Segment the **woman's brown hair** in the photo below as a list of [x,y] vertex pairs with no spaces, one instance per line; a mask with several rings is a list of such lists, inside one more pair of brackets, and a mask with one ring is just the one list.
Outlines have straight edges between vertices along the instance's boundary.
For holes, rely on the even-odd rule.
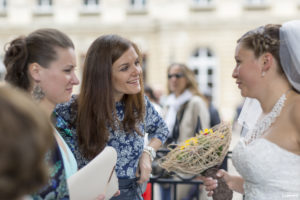
[[269,25],[262,26],[253,30],[249,31],[246,33],[240,38],[239,38],[237,42],[243,44],[241,45],[245,48],[253,51],[256,58],[267,52],[272,54],[276,61],[279,67],[279,70],[278,68],[280,74],[284,75],[281,64],[280,59],[279,53],[280,45],[280,37],[279,32],[281,25],[277,24],[267,24]]
[[1,86],[0,89],[0,199],[9,199],[14,200],[26,195],[33,193],[40,189],[43,185],[47,183],[49,179],[49,172],[45,160],[46,152],[52,148],[54,144],[53,130],[50,124],[49,118],[33,103],[31,98],[26,97],[27,93],[19,91],[15,88]]
[[51,62],[57,59],[57,55],[56,50],[57,47],[64,48],[74,48],[73,42],[71,40],[67,35],[55,29],[51,29],[39,29],[31,33],[26,37],[22,36],[15,39],[5,46],[5,51],[4,62],[7,72],[5,78],[6,81],[15,86],[23,89],[27,91],[30,89],[30,78],[28,75],[28,68],[29,64],[34,63],[38,63],[43,67],[47,68],[50,63]]
[[[123,99],[121,100],[125,107],[123,120],[121,124],[116,115],[115,102],[113,93],[112,68],[113,63],[119,58],[131,47],[133,47],[139,56],[140,63],[142,63],[142,58],[136,45],[130,41],[117,35],[105,35],[96,39],[92,44],[88,50],[84,64],[83,75],[80,93],[78,100],[77,131],[79,146],[84,156],[89,159],[94,158],[105,146],[109,137],[108,127],[111,127],[114,131],[118,125],[126,132],[131,133],[134,131],[141,135],[140,131],[137,127],[137,123],[143,121],[145,111],[144,104],[143,79],[142,74],[140,76],[141,92],[134,95],[124,95]],[[117,126],[115,123],[119,122]]]

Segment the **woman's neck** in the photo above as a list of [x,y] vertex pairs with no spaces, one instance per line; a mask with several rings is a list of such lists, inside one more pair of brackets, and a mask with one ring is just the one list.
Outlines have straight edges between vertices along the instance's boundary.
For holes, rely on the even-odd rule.
[[174,92],[175,97],[177,98],[183,94],[187,89],[185,89],[179,92]]
[[287,95],[290,90],[292,90],[292,87],[288,84],[277,84],[279,85],[275,85],[263,91],[263,93],[258,99],[260,103],[264,114],[270,113],[272,109],[276,103],[283,94]]
[[39,103],[39,105],[46,113],[48,117],[49,115],[49,119],[50,118],[54,109],[56,105],[54,104],[46,98],[42,99]]

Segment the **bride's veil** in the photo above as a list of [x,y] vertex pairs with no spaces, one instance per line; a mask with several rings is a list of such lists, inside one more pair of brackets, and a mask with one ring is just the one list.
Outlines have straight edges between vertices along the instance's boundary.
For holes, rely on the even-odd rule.
[[295,21],[290,21],[286,23],[284,23],[280,29],[280,58],[282,67],[291,85],[299,92],[300,92],[300,20],[293,20]]

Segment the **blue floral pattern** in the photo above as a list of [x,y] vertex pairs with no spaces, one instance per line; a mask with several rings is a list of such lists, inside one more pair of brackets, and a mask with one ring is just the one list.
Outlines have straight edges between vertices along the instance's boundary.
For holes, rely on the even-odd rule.
[[[130,179],[135,178],[135,173],[137,169],[139,159],[143,150],[144,144],[144,138],[135,132],[129,134],[118,128],[115,132],[111,127],[107,127],[110,133],[109,138],[108,145],[115,148],[118,156],[116,168],[117,175],[119,179]],[[76,115],[77,111],[76,102],[76,96],[73,96],[69,102],[58,105],[55,110],[56,119],[57,123],[56,122],[57,129],[71,149],[74,154],[78,164],[80,169],[90,161],[83,157],[78,148],[76,129]],[[156,137],[164,143],[168,134],[168,128],[161,117],[154,108],[146,96],[145,99],[145,120],[138,125],[142,133],[148,132],[149,140]],[[116,105],[117,116],[120,121],[122,121],[124,117],[124,104],[119,101]]]
[[37,192],[36,193],[32,195],[33,200],[52,200],[56,199],[63,200],[68,200],[69,198],[69,193],[67,185],[66,177],[61,153],[59,149],[58,144],[57,145],[56,143],[55,148],[53,151],[49,151],[46,156],[46,162],[51,166],[50,169],[50,178],[47,184]]

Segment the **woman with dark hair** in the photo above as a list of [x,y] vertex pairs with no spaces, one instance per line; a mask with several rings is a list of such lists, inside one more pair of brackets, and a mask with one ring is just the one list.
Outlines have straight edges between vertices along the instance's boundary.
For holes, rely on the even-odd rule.
[[[40,107],[43,108],[50,119],[56,104],[68,101],[71,97],[72,90],[73,86],[79,83],[74,71],[76,64],[74,45],[68,36],[58,30],[52,29],[39,29],[24,37],[19,37],[10,42],[8,47],[5,52],[4,61],[7,71],[5,78],[6,81],[14,86],[22,89],[31,94]],[[77,171],[77,164],[74,156],[63,139],[53,127],[52,131],[56,139],[56,144],[54,150],[49,152],[47,156],[47,160],[51,165],[50,173],[52,178],[48,182],[40,191],[33,195],[33,199],[69,199],[69,194],[66,179]]]
[[49,176],[48,167],[44,161],[47,151],[54,146],[54,138],[52,132],[53,131],[48,117],[33,103],[31,99],[26,96],[26,93],[19,91],[14,88],[1,86],[0,89],[0,199],[11,200],[19,200],[28,199],[25,196],[38,190],[45,184],[47,183]]
[[[151,171],[151,163],[155,156],[155,152],[162,144],[165,140],[168,132],[167,128],[162,119],[155,110],[149,101],[144,95],[140,52],[134,43],[126,39],[116,35],[105,35],[96,39],[89,48],[84,65],[82,83],[79,97],[75,97],[66,104],[59,105],[56,109],[57,114],[65,120],[71,128],[71,133],[64,132],[64,125],[58,127],[74,153],[80,168],[87,164],[88,162],[101,152],[106,145],[112,146],[116,149],[118,156],[116,170],[119,181],[119,187],[121,192],[120,196],[111,199],[131,200],[142,199],[141,195],[142,191],[141,184],[149,180]],[[144,149],[144,141],[143,136],[146,131],[149,135],[149,144]]]
[[[242,96],[247,97],[238,120],[248,131],[237,144],[233,151],[232,156],[233,163],[237,170],[241,176],[234,176],[223,170],[218,171],[217,176],[223,178],[230,189],[244,194],[246,200],[280,200],[285,199],[296,200],[300,199],[300,104],[300,58],[299,54],[300,50],[300,20],[293,20],[282,25],[276,24],[270,24],[259,27],[244,34],[237,42],[235,53],[236,65],[231,76],[235,79]],[[217,180],[210,178],[206,178],[204,183],[211,196],[217,185]]]

